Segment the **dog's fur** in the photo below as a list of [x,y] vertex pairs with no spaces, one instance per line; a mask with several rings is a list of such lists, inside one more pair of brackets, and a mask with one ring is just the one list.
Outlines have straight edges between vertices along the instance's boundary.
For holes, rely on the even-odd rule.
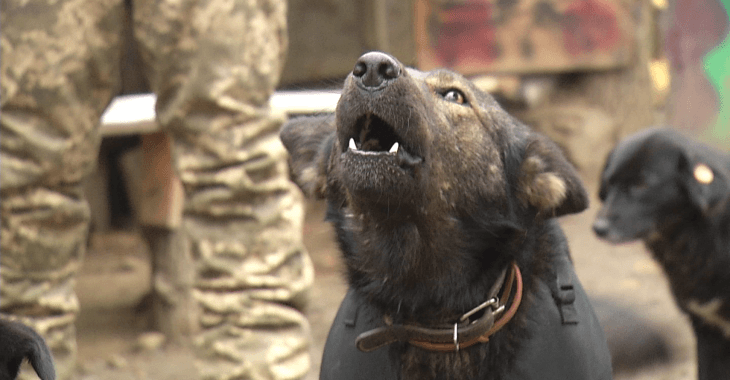
[[[344,257],[349,285],[394,322],[433,326],[452,323],[481,302],[505,265],[514,260],[523,272],[525,296],[515,318],[485,344],[479,344],[455,353],[436,353],[402,343],[391,344],[391,354],[400,359],[402,379],[501,379],[513,366],[524,340],[529,339],[525,325],[539,310],[531,308],[537,280],[549,278],[555,258],[567,254],[567,243],[554,217],[582,211],[588,206],[587,196],[577,174],[554,143],[512,118],[488,95],[461,76],[447,70],[424,72],[406,68],[391,57],[369,52],[357,62],[356,73],[347,77],[335,115],[294,119],[282,128],[281,138],[291,155],[292,177],[308,195],[328,200],[327,219],[333,223]],[[380,152],[365,154],[348,149],[349,138],[355,139],[358,149]],[[398,155],[385,153],[396,140],[400,146]],[[362,74],[366,65],[375,61],[375,69]],[[372,78],[383,72],[384,78]]]
[[[642,240],[664,269],[679,307],[690,316],[697,338],[699,379],[730,379],[730,222],[729,183],[730,159],[724,154],[708,146],[695,142],[668,128],[652,128],[638,133],[619,143],[609,155],[602,174],[599,196],[603,204],[594,224],[594,230],[602,238],[613,243]],[[707,167],[712,171],[711,177],[707,175]]]
[[42,337],[29,327],[17,322],[9,321],[0,319],[0,380],[11,380],[17,377],[21,363],[27,358],[41,380],[55,380],[55,371],[51,354]]

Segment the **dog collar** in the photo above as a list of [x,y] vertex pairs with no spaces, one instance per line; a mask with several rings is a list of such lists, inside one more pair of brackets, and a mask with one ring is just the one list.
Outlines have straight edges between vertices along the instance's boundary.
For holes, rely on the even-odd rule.
[[[390,324],[367,331],[359,335],[356,340],[356,346],[360,351],[369,352],[395,342],[406,342],[414,346],[432,351],[443,352],[458,351],[478,343],[486,343],[492,335],[498,331],[509,322],[516,312],[521,302],[523,285],[521,273],[517,264],[513,262],[503,270],[498,279],[490,290],[488,300],[466,313],[450,328],[428,328],[416,325],[396,324]],[[468,318],[483,310],[483,315],[472,321]],[[501,297],[496,296],[501,288]],[[506,307],[511,299],[510,308]]]

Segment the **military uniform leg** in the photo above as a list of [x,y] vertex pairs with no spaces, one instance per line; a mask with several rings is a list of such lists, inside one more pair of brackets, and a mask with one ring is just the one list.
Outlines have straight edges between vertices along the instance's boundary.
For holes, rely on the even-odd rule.
[[76,350],[74,322],[80,307],[72,286],[85,250],[89,211],[81,186],[82,179],[91,172],[97,154],[99,139],[97,132],[98,119],[111,98],[118,76],[118,24],[114,22],[121,10],[121,0],[96,0],[25,1],[5,0],[0,18],[2,55],[1,86],[0,195],[1,199],[0,312],[5,317],[19,320],[36,329],[46,340],[53,353],[59,380],[71,378],[75,366]]
[[277,83],[286,47],[285,0],[273,0],[257,2],[203,0],[199,1],[138,1],[135,5],[135,31],[144,59],[151,71],[151,85],[158,95],[157,114],[161,125],[173,134],[175,141],[175,164],[187,193],[183,229],[185,243],[194,263],[193,299],[196,311],[194,342],[202,376],[206,379],[295,379],[304,377],[309,369],[309,326],[299,309],[313,279],[312,265],[302,245],[303,200],[299,191],[289,182],[285,151],[278,139],[278,130],[284,119],[269,110],[268,99]]

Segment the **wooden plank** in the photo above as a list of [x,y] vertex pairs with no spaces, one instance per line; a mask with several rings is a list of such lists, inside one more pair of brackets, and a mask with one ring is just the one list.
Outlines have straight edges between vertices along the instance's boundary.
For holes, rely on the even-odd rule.
[[466,75],[485,73],[505,73],[520,74],[618,68],[628,64],[633,54],[633,23],[630,11],[620,0],[514,0],[510,1],[488,0],[475,1],[455,0],[415,0],[415,30],[417,47],[418,67],[424,71],[440,67],[449,67]]
[[155,104],[156,98],[154,94],[137,94],[133,95],[126,95],[115,97],[102,115],[101,122],[101,134],[104,136],[115,136],[137,134],[153,133],[159,131],[159,127],[155,120]]
[[270,100],[271,107],[277,111],[289,114],[306,114],[329,113],[334,112],[340,96],[339,90],[333,90],[329,91],[278,91],[273,94]]
[[139,220],[142,225],[164,227],[172,229],[179,226],[182,218],[182,211],[184,200],[184,191],[180,180],[172,168],[172,139],[166,132],[156,132],[142,135],[142,174],[141,195],[139,213]]
[[[136,94],[116,97],[109,106],[102,116],[101,123],[101,132],[103,136],[112,136],[153,133],[160,130],[155,120],[155,108],[156,96],[152,94]],[[273,110],[290,114],[310,114],[334,112],[338,100],[340,95],[338,91],[283,91],[274,93],[269,101]]]
[[[172,166],[172,138],[166,133],[161,131],[155,119],[155,104],[156,98],[154,94],[122,95],[115,98],[102,116],[101,132],[103,136],[112,136],[140,134],[142,141],[142,178],[139,214],[138,218],[142,225],[163,227],[173,229],[180,225],[184,198],[183,187]],[[333,91],[291,91],[289,92],[276,92],[271,99],[271,106],[274,110],[291,114],[302,114],[334,112],[340,93]]]

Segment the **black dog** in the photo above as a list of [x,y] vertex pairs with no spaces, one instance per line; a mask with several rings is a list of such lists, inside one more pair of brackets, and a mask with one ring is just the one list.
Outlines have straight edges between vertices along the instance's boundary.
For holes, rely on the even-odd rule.
[[17,377],[21,363],[27,358],[41,380],[55,380],[55,371],[51,354],[42,337],[29,327],[19,323],[0,319],[0,380],[11,380]]
[[598,236],[612,243],[642,240],[666,272],[675,298],[680,308],[690,316],[697,339],[698,367],[700,380],[730,379],[730,203],[729,180],[730,161],[726,155],[712,148],[692,141],[671,129],[658,128],[640,132],[619,143],[610,154],[601,177],[600,195],[603,205],[593,226]]
[[331,328],[323,359],[320,379],[611,379],[610,357],[602,331],[572,267],[565,238],[554,217],[582,211],[587,207],[587,195],[575,171],[553,143],[512,118],[492,98],[461,76],[446,70],[422,72],[406,68],[391,56],[375,52],[362,55],[347,79],[335,115],[296,119],[285,125],[280,136],[290,153],[293,177],[307,194],[328,199],[327,219],[333,223],[345,261],[350,289]]

